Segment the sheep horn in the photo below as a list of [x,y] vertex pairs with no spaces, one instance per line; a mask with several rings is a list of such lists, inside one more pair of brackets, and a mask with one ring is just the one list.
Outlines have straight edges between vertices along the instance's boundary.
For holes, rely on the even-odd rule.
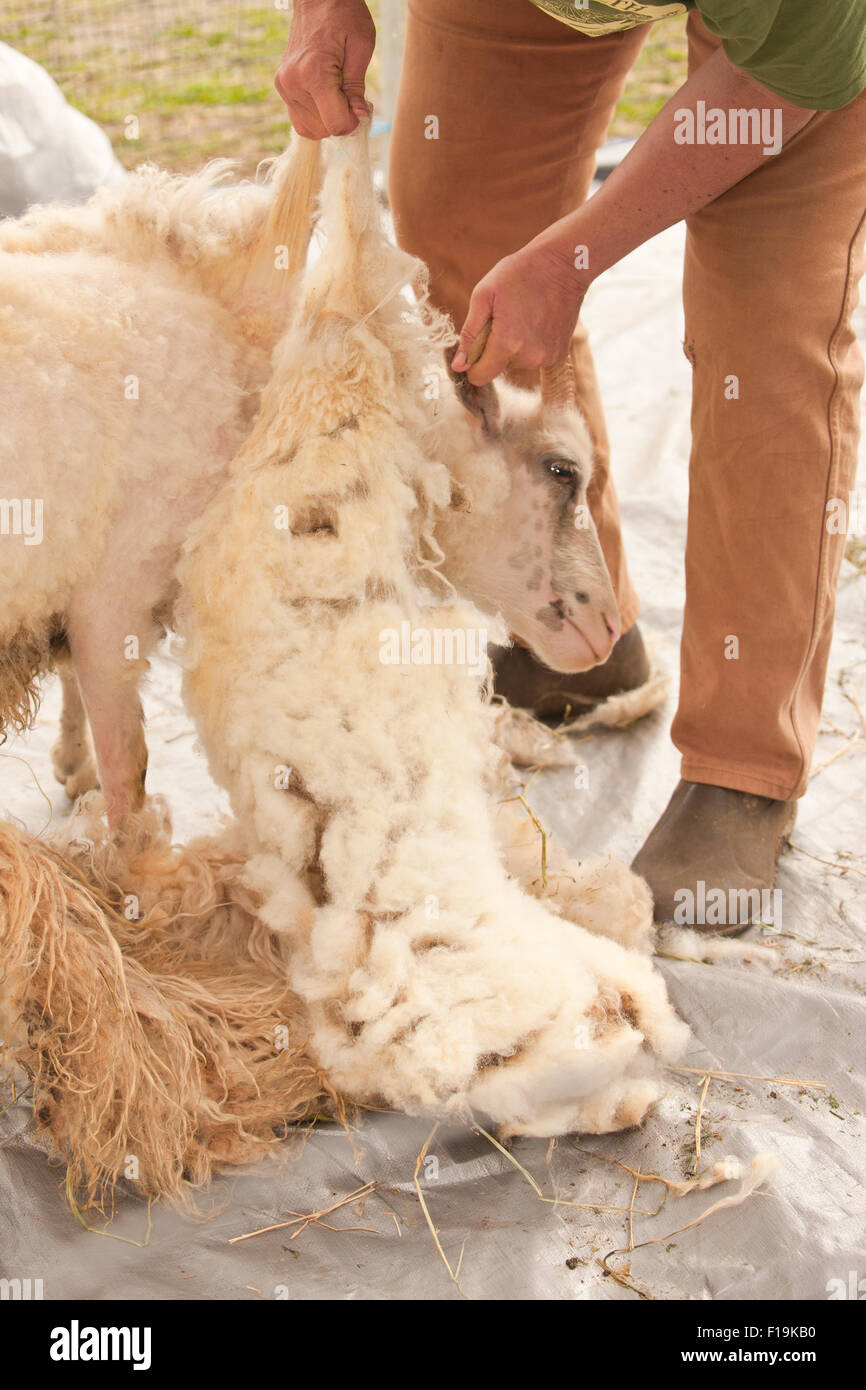
[[470,346],[466,355],[467,362],[470,367],[476,364],[482,355],[486,347],[493,324],[492,318],[487,320]]
[[576,389],[574,367],[570,353],[563,361],[551,368],[542,368],[540,373],[542,402],[547,405],[564,406],[576,406]]
[[[563,361],[551,368],[542,368],[540,372],[542,403],[561,406],[576,406],[576,393],[574,367],[570,353]],[[488,319],[467,351],[467,362],[469,366],[475,365],[483,354],[492,328],[492,319]]]

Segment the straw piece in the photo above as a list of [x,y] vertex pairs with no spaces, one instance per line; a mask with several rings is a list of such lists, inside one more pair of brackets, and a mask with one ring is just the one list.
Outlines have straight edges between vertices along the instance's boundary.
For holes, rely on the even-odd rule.
[[765,1076],[712,1069],[698,1068],[671,1064],[668,1069],[703,1076],[708,1075],[714,1078],[724,1078],[751,1079],[777,1084],[826,1089],[827,1083],[814,1080]]
[[429,1146],[440,1125],[436,1122],[433,1127],[416,1159],[413,1181],[425,1219],[430,1230],[437,1250],[448,1272],[450,1278],[464,1299],[472,1301],[460,1285],[458,1275],[462,1264],[465,1241],[462,1246],[456,1270],[452,1269],[440,1241],[421,1188],[418,1179],[418,1173],[426,1158]]
[[701,1127],[704,1104],[711,1078],[711,1073],[708,1072],[705,1077],[703,1086],[701,1092],[696,1115],[694,1167],[696,1171],[701,1155]]
[[[620,1248],[609,1251],[601,1261],[603,1267],[607,1270],[607,1260],[618,1254],[624,1254],[653,1245],[669,1241],[672,1237],[683,1233],[695,1227],[720,1210],[740,1205],[769,1177],[775,1172],[778,1165],[776,1157],[770,1154],[762,1154],[755,1157],[743,1178],[738,1192],[718,1200],[692,1221],[679,1228],[664,1235],[641,1242],[634,1246]],[[614,1270],[608,1270],[613,1276]]]
[[291,1239],[313,1221],[317,1221],[322,1217],[328,1215],[352,1201],[368,1195],[376,1186],[375,1179],[368,1182],[337,1201],[329,1207],[310,1214],[290,1213],[292,1220],[278,1223],[230,1238],[228,1243],[233,1245],[262,1234],[280,1229],[284,1229],[302,1222],[300,1230],[294,1233]]

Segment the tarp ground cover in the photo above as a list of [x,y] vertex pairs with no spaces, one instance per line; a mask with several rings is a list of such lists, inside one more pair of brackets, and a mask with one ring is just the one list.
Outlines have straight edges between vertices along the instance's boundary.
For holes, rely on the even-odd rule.
[[[518,1141],[511,1153],[558,1205],[542,1204],[522,1173],[484,1138],[457,1127],[437,1130],[417,1177],[452,1267],[464,1246],[460,1286],[474,1298],[671,1298],[825,1299],[829,1282],[864,1269],[864,1054],[866,1050],[866,829],[866,735],[855,702],[866,712],[866,575],[846,561],[815,773],[780,873],[783,907],[782,935],[764,934],[784,958],[779,966],[661,961],[676,1007],[694,1031],[685,1073],[671,1073],[668,1095],[642,1131],[573,1142]],[[47,1299],[460,1298],[434,1246],[412,1179],[430,1124],[374,1113],[348,1139],[337,1126],[315,1128],[294,1158],[215,1185],[219,1214],[203,1225],[155,1208],[148,1246],[129,1245],[86,1231],[64,1205],[62,1176],[28,1140],[27,1098],[0,1115],[0,1277],[41,1279]],[[641,249],[594,287],[587,309],[606,404],[631,565],[660,664],[675,674],[682,609],[682,558],[687,492],[689,368],[681,352],[680,232],[676,229]],[[529,797],[536,814],[579,856],[609,851],[629,859],[666,802],[678,774],[678,756],[666,736],[675,692],[665,710],[626,732],[601,732],[583,745],[590,786],[577,790],[571,769],[547,771],[534,780]],[[712,1081],[703,1106],[701,1165],[773,1151],[780,1159],[777,1175],[742,1206],[720,1212],[695,1229],[608,1261],[617,1278],[604,1273],[606,1252],[627,1245],[634,1177],[600,1156],[675,1180],[691,1174],[702,1068],[825,1083],[820,1087],[740,1079]],[[151,755],[150,788],[169,797],[178,838],[213,829],[225,807],[206,773],[180,699],[178,673],[169,658],[158,659],[147,699]],[[59,690],[51,685],[33,735],[4,746],[0,767],[4,811],[36,831],[69,809],[51,774],[49,753],[59,713]],[[654,1218],[663,1188],[640,1182],[631,1219],[635,1245],[681,1228],[737,1184],[669,1199]],[[371,1230],[332,1231],[320,1224],[292,1226],[231,1245],[230,1238],[290,1218],[285,1211],[321,1212],[375,1177],[375,1191],[322,1220]],[[111,1232],[139,1241],[146,1235],[145,1204],[122,1199]]]

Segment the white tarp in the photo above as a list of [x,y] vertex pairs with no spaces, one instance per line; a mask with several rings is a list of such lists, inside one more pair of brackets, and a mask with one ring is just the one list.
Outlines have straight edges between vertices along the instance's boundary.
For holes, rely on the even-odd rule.
[[[668,1095],[641,1131],[583,1141],[518,1141],[512,1153],[559,1205],[542,1204],[521,1173],[483,1138],[456,1127],[437,1131],[418,1177],[443,1247],[454,1266],[465,1243],[460,1283],[472,1298],[636,1299],[636,1288],[656,1298],[827,1298],[866,1276],[863,1185],[866,1027],[866,831],[866,729],[845,691],[866,706],[866,578],[845,563],[817,769],[780,872],[784,909],[779,965],[660,961],[678,1008],[694,1030],[687,1066],[822,1083],[823,1087],[746,1079],[712,1080],[703,1108],[703,1163],[773,1152],[780,1162],[776,1176],[742,1206],[722,1211],[688,1233],[672,1234],[737,1184],[669,1200],[655,1217],[663,1189],[640,1183],[632,1218],[635,1243],[668,1235],[663,1241],[609,1261],[621,1282],[605,1274],[600,1261],[609,1250],[628,1245],[627,1213],[635,1181],[597,1155],[676,1180],[690,1173],[701,1075],[671,1072]],[[0,1276],[42,1278],[45,1298],[458,1298],[423,1217],[413,1183],[416,1160],[431,1126],[396,1115],[370,1114],[348,1140],[334,1125],[315,1129],[295,1159],[217,1184],[218,1216],[202,1226],[157,1209],[147,1249],[86,1232],[63,1205],[62,1176],[26,1138],[29,1115],[26,1100],[0,1116]],[[605,397],[633,574],[644,601],[644,629],[655,636],[658,662],[675,676],[682,605],[690,371],[681,351],[679,286],[682,234],[678,228],[641,249],[594,287],[587,309]],[[535,810],[578,855],[608,850],[630,859],[664,806],[678,776],[678,757],[666,734],[674,696],[665,710],[630,731],[601,733],[581,746],[590,774],[589,790],[575,790],[572,771],[549,771],[536,778],[528,795]],[[171,800],[178,838],[209,829],[225,807],[198,755],[170,660],[156,661],[148,697],[151,788]],[[50,685],[34,734],[0,749],[3,807],[35,832],[69,809],[51,774],[49,749],[57,728],[58,690]],[[310,1225],[292,1241],[293,1226],[231,1246],[230,1237],[329,1206],[373,1178],[373,1194],[325,1219],[333,1225],[373,1228],[340,1232]],[[125,1197],[111,1231],[138,1240],[146,1230],[145,1205]]]
[[17,216],[33,203],[57,202],[82,203],[99,187],[121,181],[125,174],[115,156],[108,138],[98,125],[66,102],[55,82],[41,66],[7,45],[0,42],[0,216]]

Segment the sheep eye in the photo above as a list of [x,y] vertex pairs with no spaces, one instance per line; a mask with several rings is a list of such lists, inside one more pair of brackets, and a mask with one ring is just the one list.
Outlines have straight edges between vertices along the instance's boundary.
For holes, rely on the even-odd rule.
[[576,467],[569,460],[558,457],[550,457],[545,460],[547,471],[556,478],[569,482],[577,481],[578,475]]

